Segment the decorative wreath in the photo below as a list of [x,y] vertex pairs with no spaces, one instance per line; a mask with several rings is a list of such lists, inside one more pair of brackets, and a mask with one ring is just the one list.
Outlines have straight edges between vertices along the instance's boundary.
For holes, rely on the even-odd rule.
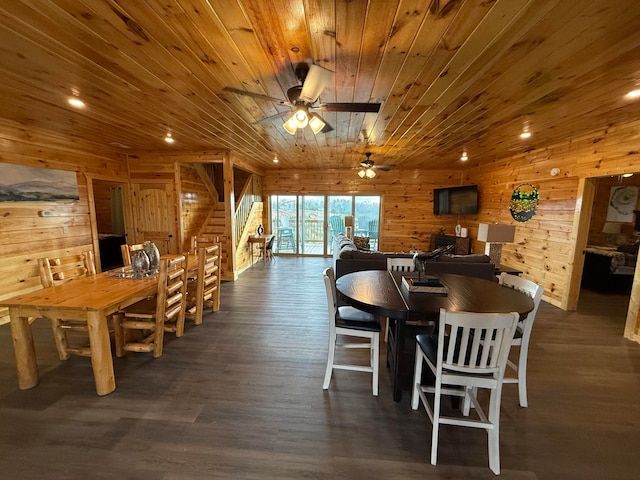
[[538,191],[534,185],[526,183],[520,185],[513,191],[510,202],[510,211],[513,218],[519,222],[525,222],[529,220],[534,216],[538,206],[540,197]]

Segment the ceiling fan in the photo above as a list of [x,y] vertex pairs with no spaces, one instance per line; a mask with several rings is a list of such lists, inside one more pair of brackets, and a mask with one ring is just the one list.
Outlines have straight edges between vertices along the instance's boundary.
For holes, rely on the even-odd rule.
[[390,170],[396,166],[396,164],[386,164],[376,165],[374,161],[370,159],[372,152],[365,152],[366,159],[361,162],[359,168],[358,175],[362,178],[374,178],[376,174],[375,170],[386,171]]
[[223,90],[229,92],[290,106],[292,110],[282,112],[257,121],[256,125],[266,123],[278,118],[292,114],[283,126],[287,132],[293,135],[297,129],[309,125],[315,134],[331,132],[333,128],[319,115],[309,110],[315,110],[335,112],[370,112],[377,113],[380,109],[381,103],[317,103],[318,99],[335,73],[320,66],[313,64],[309,66],[305,63],[301,63],[296,67],[295,74],[301,84],[287,89],[288,101],[231,87],[224,87]]

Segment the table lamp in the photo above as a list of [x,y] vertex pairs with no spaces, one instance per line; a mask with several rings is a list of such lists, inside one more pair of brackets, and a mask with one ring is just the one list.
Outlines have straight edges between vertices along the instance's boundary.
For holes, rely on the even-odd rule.
[[347,237],[351,239],[352,237],[354,225],[354,217],[352,216],[345,216],[344,219],[345,228],[346,232],[345,232]]
[[603,233],[608,234],[608,241],[615,244],[617,236],[621,233],[621,223],[615,222],[605,222],[602,231]]
[[490,258],[492,263],[498,267],[501,263],[501,249],[503,243],[510,243],[514,241],[515,235],[515,225],[487,224],[479,224],[478,241],[486,242],[485,254],[487,254]]

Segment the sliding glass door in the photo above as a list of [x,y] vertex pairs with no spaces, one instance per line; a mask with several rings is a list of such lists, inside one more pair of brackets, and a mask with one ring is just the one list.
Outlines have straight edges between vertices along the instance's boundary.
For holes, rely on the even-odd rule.
[[335,196],[311,195],[271,195],[269,204],[271,223],[271,231],[276,237],[275,252],[279,254],[318,255],[332,255],[332,239],[340,232],[345,232],[345,216],[354,216],[354,235],[369,236],[371,248],[375,250],[378,245],[378,230],[380,210],[380,196],[362,196],[340,195]]

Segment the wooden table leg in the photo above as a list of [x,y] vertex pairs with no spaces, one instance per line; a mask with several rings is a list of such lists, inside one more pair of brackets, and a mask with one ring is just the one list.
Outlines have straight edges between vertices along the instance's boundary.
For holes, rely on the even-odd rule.
[[18,385],[19,389],[24,390],[32,388],[38,384],[38,370],[34,344],[28,317],[19,316],[19,313],[10,307],[10,324],[13,342],[17,373]]
[[96,391],[98,395],[105,395],[110,393],[115,390],[115,382],[111,349],[107,323],[107,319],[102,312],[94,311],[87,312],[87,320],[91,354],[91,360],[96,387]]

